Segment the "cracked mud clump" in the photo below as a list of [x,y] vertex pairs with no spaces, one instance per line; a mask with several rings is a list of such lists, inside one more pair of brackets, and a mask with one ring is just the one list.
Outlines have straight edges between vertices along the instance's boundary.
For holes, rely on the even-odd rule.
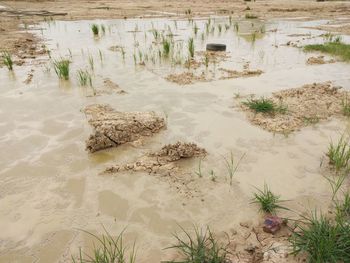
[[343,111],[342,106],[343,102],[349,98],[350,93],[337,86],[333,86],[331,82],[320,83],[308,84],[301,87],[284,90],[273,93],[269,100],[277,106],[281,106],[285,108],[286,112],[258,113],[242,103],[240,105],[243,111],[245,111],[250,122],[261,127],[266,130],[273,132],[278,132],[283,133],[295,131],[305,126],[316,123],[322,120],[326,120],[332,116],[341,116]]
[[197,146],[197,145],[193,143],[188,143],[178,142],[174,144],[169,144],[164,146],[158,151],[146,154],[138,159],[133,163],[129,163],[121,165],[115,165],[110,167],[105,170],[105,172],[111,173],[131,170],[136,171],[145,171],[149,173],[170,175],[173,172],[178,170],[178,167],[175,163],[181,159],[203,156],[207,155],[206,154],[206,150]]
[[165,127],[165,122],[164,118],[160,117],[154,112],[122,112],[116,111],[108,105],[95,104],[89,106],[84,109],[85,114],[89,116],[89,123],[93,128],[93,134],[91,134],[86,142],[86,149],[91,152],[95,152],[100,150],[118,146],[125,143],[135,141],[144,137],[151,136]]

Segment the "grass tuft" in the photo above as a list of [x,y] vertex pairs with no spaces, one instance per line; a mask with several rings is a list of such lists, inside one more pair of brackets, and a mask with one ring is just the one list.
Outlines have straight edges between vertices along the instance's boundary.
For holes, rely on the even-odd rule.
[[91,74],[86,70],[78,70],[77,74],[78,76],[79,85],[82,86],[88,86],[88,84],[91,88],[92,86],[92,81]]
[[195,48],[194,44],[194,40],[193,38],[189,38],[188,43],[188,49],[190,57],[191,58],[195,57],[194,56]]
[[343,220],[332,221],[323,215],[319,215],[315,212],[311,216],[305,217],[298,221],[296,230],[293,233],[290,239],[294,254],[307,253],[309,262],[313,262],[317,263],[328,262],[336,263],[339,262],[350,262],[350,224]]
[[285,106],[281,105],[276,105],[272,100],[268,99],[261,97],[263,98],[255,99],[250,99],[244,102],[243,103],[243,104],[256,112],[267,113],[277,113],[275,112],[282,113],[286,113],[287,109]]
[[69,78],[69,71],[70,61],[67,59],[62,59],[60,60],[55,60],[53,63],[55,71],[58,77],[62,79],[68,80]]
[[170,261],[167,263],[224,263],[228,262],[227,255],[228,257],[227,246],[222,245],[217,241],[208,227],[205,230],[194,227],[194,237],[188,232],[185,229],[181,228],[183,232],[184,238],[183,238],[176,234],[174,235],[177,241],[177,244],[167,248],[168,249],[176,249],[182,255],[183,259],[180,261]]
[[3,56],[3,61],[4,65],[8,68],[8,70],[12,71],[13,69],[13,62],[11,54],[9,52],[5,51],[4,53],[3,51],[2,58]]
[[309,51],[317,51],[339,57],[345,61],[350,61],[350,44],[346,44],[341,42],[339,37],[334,40],[323,44],[313,44],[304,46],[304,50],[308,52]]
[[75,263],[127,263],[125,262],[132,263],[136,263],[136,257],[135,242],[130,253],[129,252],[127,256],[127,251],[128,247],[124,243],[123,238],[124,230],[118,236],[114,237],[109,233],[105,229],[105,233],[100,237],[89,232],[83,231],[90,235],[96,240],[97,244],[94,243],[94,249],[92,255],[83,254],[80,250],[80,254],[77,259],[72,256],[72,262]]
[[281,203],[280,197],[271,192],[271,191],[266,183],[264,185],[264,189],[262,190],[256,189],[259,191],[256,193],[254,193],[253,203],[259,204],[260,206],[260,211],[271,214],[275,214],[277,209],[288,209],[278,204]]
[[328,149],[327,155],[329,159],[329,163],[338,171],[345,169],[349,167],[350,155],[350,150],[349,141],[343,136],[342,136],[337,143],[335,143],[331,142]]
[[350,102],[348,98],[349,97],[346,97],[342,99],[342,111],[344,116],[350,117]]
[[92,33],[93,31],[94,36],[98,36],[99,34],[99,26],[96,24],[92,24],[91,27]]

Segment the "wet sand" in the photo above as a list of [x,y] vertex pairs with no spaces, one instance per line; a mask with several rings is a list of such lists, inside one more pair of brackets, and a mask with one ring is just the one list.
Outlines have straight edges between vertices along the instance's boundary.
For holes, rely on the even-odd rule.
[[[263,218],[256,205],[250,203],[255,187],[261,188],[265,181],[274,192],[289,200],[288,207],[298,211],[317,208],[328,209],[330,197],[330,188],[325,177],[332,173],[322,167],[329,141],[340,137],[342,132],[348,130],[348,120],[333,118],[304,128],[287,136],[271,133],[251,124],[243,113],[235,108],[234,94],[268,96],[273,92],[301,86],[308,83],[331,81],[350,90],[349,65],[341,62],[311,66],[306,64],[309,55],[294,47],[284,46],[294,38],[287,35],[311,33],[315,38],[306,39],[298,38],[301,44],[322,39],[316,37],[325,32],[308,28],[324,25],[324,21],[303,22],[279,19],[260,22],[266,26],[267,33],[253,44],[244,36],[251,33],[243,31],[241,35],[230,32],[212,36],[208,40],[220,39],[227,42],[230,57],[224,64],[226,68],[242,69],[248,60],[252,67],[261,69],[264,73],[254,77],[198,82],[185,87],[165,80],[170,71],[182,71],[181,67],[173,69],[165,65],[154,67],[135,66],[132,57],[134,47],[127,44],[134,42],[131,32],[138,23],[146,32],[152,22],[159,28],[174,24],[173,19],[141,19],[120,20],[53,21],[41,23],[27,32],[35,37],[42,38],[54,57],[69,56],[68,49],[72,52],[71,78],[69,82],[58,80],[53,69],[47,72],[47,56],[37,57],[45,62],[39,65],[35,60],[15,68],[13,74],[4,67],[0,69],[0,120],[0,168],[0,224],[3,228],[0,245],[0,262],[68,262],[72,253],[76,254],[80,246],[89,246],[91,239],[79,229],[102,233],[102,225],[115,234],[127,227],[126,241],[136,240],[140,263],[151,263],[170,258],[171,252],[162,250],[174,241],[171,234],[181,226],[189,227],[194,223],[202,226],[209,225],[217,233],[229,231],[248,219],[257,224]],[[82,108],[95,103],[106,104],[119,111],[154,111],[167,117],[167,129],[137,144],[128,144],[91,154],[85,151],[85,141],[92,132]],[[178,188],[166,180],[144,173],[122,173],[115,175],[100,175],[106,168],[112,165],[130,162],[145,154],[177,141],[193,142],[205,149],[209,154],[202,160],[203,178],[196,176],[199,158],[182,161],[180,166],[191,174],[191,183]],[[78,87],[75,71],[88,66],[88,53],[95,59],[94,86],[101,90],[107,77],[128,94],[122,95],[114,93],[92,96],[89,88]],[[245,154],[231,186],[222,156],[229,156],[231,150],[236,160]],[[93,22],[111,25],[111,33],[96,41],[91,35],[90,26]],[[124,63],[120,54],[109,50],[114,45],[126,46],[127,57]],[[206,43],[196,38],[196,50],[203,51]],[[23,82],[34,68],[32,81],[28,84]],[[179,19],[179,30],[186,27],[187,20]],[[214,183],[208,173],[213,169],[217,178]],[[103,51],[103,62],[99,61],[98,49]],[[204,26],[205,20],[197,20],[198,26]],[[251,22],[242,20],[242,29]],[[153,8],[146,6],[135,14]],[[77,12],[76,19],[87,18]],[[44,4],[34,2],[33,8]],[[57,5],[55,11],[65,11]],[[335,3],[339,7],[348,3]],[[96,10],[96,17],[102,15]],[[276,33],[268,31],[277,28]],[[189,33],[183,29],[183,36]],[[136,37],[143,38],[142,32]]]

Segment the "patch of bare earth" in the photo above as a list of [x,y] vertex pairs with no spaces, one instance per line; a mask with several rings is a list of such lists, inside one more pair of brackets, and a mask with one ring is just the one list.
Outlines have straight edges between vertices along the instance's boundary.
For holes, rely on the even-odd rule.
[[199,147],[193,143],[188,143],[178,142],[174,144],[170,144],[166,145],[156,152],[149,153],[143,156],[137,160],[133,163],[130,163],[108,167],[105,171],[111,173],[125,171],[145,171],[151,174],[171,175],[174,171],[180,169],[175,162],[181,159],[185,159],[194,157],[205,156],[206,154],[205,149]]
[[273,93],[271,98],[268,98],[276,104],[287,108],[285,113],[274,112],[273,114],[269,113],[257,113],[244,104],[240,104],[241,109],[245,111],[250,122],[261,127],[266,130],[273,132],[286,133],[298,130],[305,126],[319,122],[321,120],[325,120],[332,116],[340,116],[342,113],[342,103],[350,94],[348,91],[341,90],[342,88],[337,86],[333,86],[331,82],[327,82],[321,83],[308,84],[298,88],[289,89]]
[[103,82],[104,85],[103,85],[102,89],[98,90],[96,90],[96,95],[109,94],[109,95],[114,93],[124,95],[122,94],[127,94],[127,92],[120,88],[119,85],[114,82],[110,79],[109,78],[105,78]]
[[135,141],[144,137],[152,136],[154,134],[158,132],[165,127],[165,122],[164,118],[160,117],[154,112],[122,112],[116,111],[108,105],[95,104],[89,106],[84,109],[85,114],[89,116],[89,123],[93,128],[93,133],[91,134],[86,142],[86,149],[91,152],[118,146],[125,143]]
[[230,258],[231,262],[240,263],[269,263],[273,262],[284,263],[288,263],[303,262],[301,258],[296,258],[290,255],[291,251],[290,243],[288,241],[291,232],[287,226],[283,226],[281,230],[275,234],[265,233],[262,225],[254,225],[248,221],[246,222],[241,222],[236,228],[232,229],[228,232],[230,242],[228,248],[230,252]]
[[324,56],[319,56],[317,57],[309,57],[306,62],[309,65],[317,65],[324,64],[335,63],[336,61],[334,59],[326,60]]
[[158,151],[145,154],[139,158],[134,162],[123,164],[119,164],[108,167],[102,174],[113,174],[121,172],[146,172],[149,174],[155,175],[164,180],[170,183],[170,185],[176,188],[178,192],[185,194],[188,197],[192,197],[196,194],[197,190],[191,188],[191,183],[193,180],[191,173],[181,168],[179,164],[180,160],[198,157],[202,157],[207,154],[206,150],[197,146],[196,144],[192,143],[176,142],[178,143],[165,145]]

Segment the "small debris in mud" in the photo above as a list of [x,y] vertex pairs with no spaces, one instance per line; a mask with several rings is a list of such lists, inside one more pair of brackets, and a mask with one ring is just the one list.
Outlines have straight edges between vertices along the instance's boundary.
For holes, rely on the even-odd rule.
[[34,75],[33,72],[34,74],[34,69],[31,69],[29,73],[28,72],[26,80],[24,80],[24,83],[28,85],[29,84],[30,84]]
[[114,52],[122,52],[123,48],[124,47],[120,46],[116,45],[117,46],[112,46],[107,49]]
[[178,166],[174,163],[181,159],[203,156],[207,155],[205,149],[198,147],[195,143],[190,143],[176,142],[178,143],[166,145],[156,152],[146,154],[140,158],[135,162],[122,165],[118,165],[112,166],[106,169],[105,172],[110,173],[133,170],[134,171],[145,171],[151,174],[171,175],[175,170],[178,170]]
[[172,74],[168,75],[165,79],[171,82],[178,83],[176,84],[183,85],[187,85],[192,84],[196,82],[205,82],[210,80],[206,79],[204,72],[199,76],[198,76],[191,72],[182,72],[184,73],[176,74]]
[[135,141],[143,137],[150,136],[160,131],[165,126],[165,122],[164,118],[158,116],[153,112],[122,112],[116,111],[108,105],[93,104],[84,109],[85,114],[90,115],[89,123],[93,128],[93,132],[86,142],[86,149],[92,153],[96,151],[113,147],[129,142]]
[[311,37],[311,34],[309,33],[307,34],[292,34],[286,35],[289,37]]
[[283,133],[298,130],[302,127],[319,122],[321,120],[325,120],[334,115],[340,115],[342,112],[342,104],[344,99],[350,96],[350,92],[341,90],[341,87],[333,86],[331,82],[326,82],[324,83],[320,83],[308,84],[301,87],[284,90],[273,93],[271,98],[268,98],[276,105],[282,105],[287,110],[283,112],[265,113],[258,113],[252,110],[246,105],[244,103],[240,103],[241,109],[246,112],[249,120],[254,124],[260,126],[264,129],[273,132],[279,132]]
[[333,60],[335,59],[325,60],[324,56],[320,56],[316,57],[310,57],[308,58],[306,63],[309,65],[322,64],[334,63],[337,61]]
[[243,71],[231,70],[223,68],[219,68],[219,70],[225,73],[226,73],[224,77],[223,75],[220,79],[227,79],[245,77],[249,77],[258,76],[262,74],[264,72],[260,70],[254,70],[244,69]]

